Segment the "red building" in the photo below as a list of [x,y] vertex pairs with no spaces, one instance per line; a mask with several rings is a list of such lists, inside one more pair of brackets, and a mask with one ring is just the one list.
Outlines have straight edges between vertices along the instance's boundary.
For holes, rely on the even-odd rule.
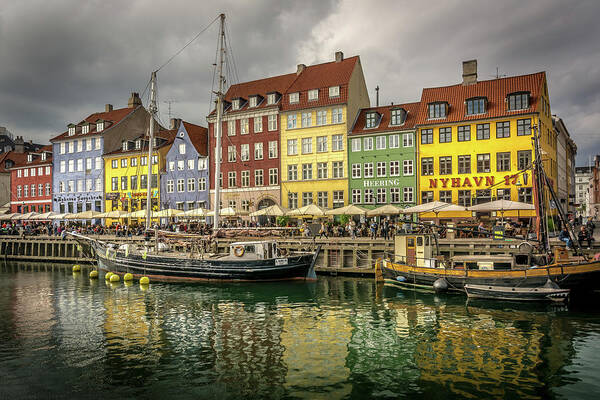
[[10,170],[11,174],[11,212],[26,213],[34,211],[40,213],[50,212],[52,203],[52,146],[45,146],[40,151],[34,152],[21,153],[11,152],[9,157],[13,160],[14,164]]
[[[251,212],[275,204],[281,204],[280,197],[280,132],[279,113],[282,96],[297,76],[294,73],[232,85],[225,95],[222,129],[221,198],[221,207],[233,207],[239,211]],[[210,203],[214,205],[214,190],[215,186],[214,163],[216,144],[215,130],[216,112],[214,111],[208,116],[210,145],[209,149],[210,159]]]

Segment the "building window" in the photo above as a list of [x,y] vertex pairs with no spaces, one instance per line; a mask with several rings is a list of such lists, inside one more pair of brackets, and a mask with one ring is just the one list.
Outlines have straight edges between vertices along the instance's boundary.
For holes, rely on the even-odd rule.
[[402,109],[394,109],[396,110],[391,110],[391,118],[390,125],[400,125],[404,123],[405,121],[406,115],[406,111]]
[[254,159],[257,160],[262,160],[263,158],[263,143],[261,142],[259,143],[255,143],[254,146]]
[[531,119],[519,119],[521,120],[517,120],[517,135],[519,136],[530,135],[531,133]]
[[497,167],[497,171],[499,172],[510,171],[510,152],[500,152],[498,153],[497,154],[497,161],[496,159]]
[[518,170],[523,170],[529,168],[531,161],[531,154],[532,154],[531,150],[522,150],[524,151],[519,151],[517,152],[518,160]]
[[343,161],[334,161],[333,163],[332,161],[332,166],[333,178],[343,178],[344,174]]
[[317,164],[317,178],[320,179],[327,179],[328,177],[328,172],[327,163],[325,162],[320,162],[318,163]]
[[351,140],[351,144],[352,152],[357,152],[361,151],[361,139],[359,138],[354,138]]
[[128,186],[128,177],[126,176],[122,176],[121,179],[121,190],[127,190]]
[[301,125],[303,128],[312,126],[312,114],[311,112],[301,113]]
[[451,204],[452,202],[452,191],[448,191],[440,191],[439,194],[439,201]]
[[121,159],[121,168],[127,168],[127,158],[123,158],[125,159]]
[[392,187],[391,189],[390,187],[390,202],[393,203],[400,203],[401,201],[400,192],[400,188],[396,187]]
[[187,183],[187,188],[188,192],[195,192],[196,190],[196,179],[194,178],[188,178]]
[[529,93],[515,93],[508,96],[508,109],[511,111],[516,110],[520,110],[529,108]]
[[256,107],[257,105],[257,96],[251,96],[249,99],[249,107]]
[[369,151],[373,150],[373,139],[372,137],[368,137],[363,139],[363,143],[364,151]]
[[424,204],[431,202],[433,202],[433,191],[422,191],[421,194],[421,203]]
[[185,163],[184,160],[178,160],[177,163],[177,170],[180,171],[184,171],[185,167]]
[[312,164],[308,163],[306,164],[302,164],[302,179],[305,180],[311,180],[312,178]]
[[50,196],[51,192],[51,187],[50,183],[46,183],[45,186],[45,194],[46,196]]
[[477,172],[480,173],[489,173],[491,169],[490,164],[490,155],[491,154],[488,153],[484,154],[478,154],[477,157]]
[[317,120],[316,124],[319,126],[326,125],[327,123],[327,111],[325,110],[319,110],[321,111],[317,111],[316,116],[317,114]]
[[234,99],[232,103],[232,109],[234,110],[238,110],[240,107],[240,99]]
[[198,191],[206,191],[206,178],[204,177],[198,179]]
[[439,157],[439,173],[442,175],[447,175],[452,174],[452,157],[450,156],[442,156],[444,157]]
[[332,114],[331,123],[333,124],[342,123],[343,121],[343,112],[342,108],[333,108],[332,110]]
[[229,171],[228,174],[228,187],[236,187],[237,185],[237,175],[235,171]]
[[457,140],[460,142],[466,141],[470,141],[471,140],[470,133],[470,126],[468,125],[466,126],[459,126],[458,129],[458,135]]
[[273,131],[277,130],[277,115],[273,114],[268,116],[268,129],[269,131]]
[[302,206],[306,206],[312,204],[313,204],[313,196],[312,192],[303,192],[302,197]]
[[429,114],[429,118],[431,119],[436,118],[445,118],[446,116],[446,103],[432,103],[428,105]]
[[184,143],[180,144],[179,143],[178,150],[180,155],[185,155],[186,153],[186,144]]
[[413,167],[413,160],[404,160],[403,163],[403,176],[411,176],[414,174]]
[[95,191],[99,192],[103,191],[102,182],[102,178],[97,178],[96,180],[95,187]]
[[433,129],[422,129],[421,132],[421,144],[432,144],[433,142]]
[[193,159],[188,159],[187,162],[188,170],[194,170],[195,168],[195,160]]
[[297,143],[297,139],[289,139],[287,142],[287,154],[290,155],[296,155],[298,154]]
[[421,172],[422,176],[434,175],[434,161],[432,157],[428,157],[426,158],[422,158],[421,161]]
[[289,96],[289,103],[298,103],[299,101],[299,92],[294,92],[296,93],[290,93]]
[[207,158],[198,158],[197,162],[198,170],[203,170],[207,169]]
[[505,138],[510,137],[510,121],[505,121],[501,122],[497,122],[496,125],[496,137],[499,138]]
[[262,169],[258,169],[254,171],[255,179],[255,186],[263,186],[264,184],[264,176],[263,171]]
[[471,156],[469,155],[459,155],[458,158],[458,173],[461,174],[470,174],[471,172]]
[[278,168],[270,168],[269,171],[269,185],[273,186],[278,184]]
[[[403,190],[403,202],[408,203],[412,203],[414,200],[414,191],[413,187],[404,187]],[[398,202],[393,200],[395,200],[393,194],[392,197],[392,202]]]
[[374,176],[373,173],[373,163],[365,163],[364,166],[364,177],[367,178],[371,178]]
[[386,175],[387,163],[385,162],[377,162],[377,177],[385,177]]
[[467,115],[469,115],[482,114],[486,112],[485,109],[485,98],[472,98],[474,99],[469,99],[466,101],[467,105]]
[[332,135],[332,151],[343,151],[344,149],[344,144],[343,146],[344,141],[343,139],[343,135]]
[[510,201],[511,199],[511,192],[510,188],[506,188],[502,189],[497,189],[497,199],[501,199]]
[[328,151],[327,140],[327,136],[320,136],[318,137],[317,138],[317,152],[326,152]]
[[278,142],[276,141],[269,141],[268,144],[269,150],[268,148],[269,154],[269,159],[273,159],[278,157]]
[[255,117],[253,120],[253,128],[255,133],[257,133],[262,132],[263,128],[263,122],[262,117]]
[[446,127],[444,128],[439,128],[439,143],[448,143],[452,142],[452,131],[450,127]]
[[228,136],[235,136],[236,132],[236,121],[234,120],[229,120],[228,123],[227,128]]
[[474,202],[477,204],[481,204],[492,201],[491,200],[491,190],[489,189],[475,190],[475,197]]
[[317,192],[317,205],[320,207],[328,207],[328,192],[324,191],[319,191],[321,192]]
[[240,123],[241,131],[241,135],[244,135],[249,133],[249,119],[247,118],[243,118],[245,119],[241,119]]
[[368,112],[366,115],[366,121],[365,128],[373,128],[376,126],[378,114],[374,112]]
[[167,193],[173,193],[174,191],[174,182],[173,180],[169,180],[168,179],[166,189],[167,187]]
[[[394,160],[396,161],[391,161],[389,162],[390,174],[388,175],[393,176],[399,176],[400,174],[399,164],[400,164],[398,160]],[[411,168],[412,170],[412,166],[411,164]]]
[[302,141],[302,154],[308,154],[312,153],[312,138],[303,138]]
[[298,170],[297,165],[288,165],[288,180],[290,181],[294,181],[298,180]]
[[289,192],[288,195],[288,207],[291,209],[298,208],[298,193]]
[[373,204],[375,201],[374,193],[373,189],[365,189],[364,192],[364,203],[369,204]]
[[96,157],[95,160],[95,168],[96,170],[100,170],[102,167],[102,161],[101,157]]
[[469,190],[458,190],[458,205],[465,207],[470,207],[471,205],[471,191]]
[[178,179],[177,182],[177,191],[180,192],[184,192],[185,190],[185,183],[184,179]]
[[241,186],[244,187],[248,187],[250,183],[250,171],[248,170],[243,170],[245,171],[241,171]]
[[[236,149],[235,145],[231,145],[233,146],[228,146],[228,162],[236,162]],[[185,164],[183,160],[180,160],[181,164]]]
[[352,189],[352,203],[355,204],[360,204],[362,200],[361,197],[361,190],[359,189]]
[[271,93],[267,94],[267,103],[270,105],[275,104],[276,100],[276,96],[275,93]]
[[137,190],[137,181],[138,177],[136,175],[132,175],[130,179],[130,186],[131,190]]
[[477,124],[476,132],[477,136],[477,140],[483,140],[490,139],[490,125],[489,123],[485,123],[483,124]]
[[360,162],[355,164],[352,164],[352,168],[351,166],[352,172],[352,178],[361,178],[361,172],[362,174],[361,168],[362,170]]
[[313,101],[318,100],[319,94],[319,93],[318,89],[313,89],[308,91],[308,99],[309,101]]
[[111,161],[111,165],[112,169],[118,169],[118,160],[116,159],[114,159]]
[[[119,190],[118,187],[118,177],[112,177],[111,180],[111,190],[114,192]],[[71,191],[70,189],[69,192]]]
[[[143,174],[145,175],[140,175],[140,189],[147,189],[148,185],[147,179],[147,175]],[[181,190],[182,192],[183,190],[183,185]],[[183,179],[182,181],[182,186],[183,184]],[[179,181],[178,182],[179,184]]]
[[377,136],[375,139],[375,146],[376,150],[381,150],[386,149],[386,136]]
[[532,204],[533,200],[533,195],[532,188],[530,187],[526,187],[524,188],[520,188],[518,191],[518,201],[521,202]]
[[344,192],[342,191],[333,191],[333,208],[339,208],[344,206]]
[[339,97],[340,93],[340,87],[338,86],[331,86],[333,87],[329,87],[329,97]]
[[287,117],[287,127],[288,129],[292,129],[296,128],[297,124],[297,116],[294,114],[289,114]]
[[146,166],[148,163],[148,157],[146,156],[142,156],[140,159],[140,165],[142,166]]
[[[404,134],[403,135],[403,147],[412,147],[414,146],[413,135],[412,133],[406,133]],[[392,139],[396,138],[397,140],[398,135],[391,135],[390,138],[390,148],[397,148],[398,146],[396,145],[392,146]]]

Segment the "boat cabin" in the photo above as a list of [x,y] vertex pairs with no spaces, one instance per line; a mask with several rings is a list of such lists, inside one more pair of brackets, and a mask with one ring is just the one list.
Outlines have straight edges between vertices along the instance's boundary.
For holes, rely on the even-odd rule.
[[394,257],[395,262],[421,267],[436,268],[436,259],[434,255],[435,239],[432,234],[397,234],[395,237],[394,252],[395,256]]
[[259,241],[237,242],[231,243],[229,247],[229,258],[241,259],[256,260],[272,259],[277,257],[277,246],[276,241],[270,240],[265,241]]

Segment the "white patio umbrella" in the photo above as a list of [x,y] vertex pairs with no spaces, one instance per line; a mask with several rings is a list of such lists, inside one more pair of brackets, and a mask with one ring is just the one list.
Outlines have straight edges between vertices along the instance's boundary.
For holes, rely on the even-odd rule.
[[22,214],[18,214],[12,217],[11,216],[11,220],[26,220],[33,216],[35,216],[39,214],[35,212],[28,212],[30,213]]
[[126,211],[118,210],[114,210],[106,212],[99,214],[94,218],[107,218],[118,219],[129,213]]
[[66,217],[66,219],[95,219],[100,217],[97,217],[103,213],[100,213],[100,212],[92,210],[86,210],[88,211],[83,211],[78,213],[72,214]]
[[13,216],[18,215],[18,213],[9,213],[11,214],[6,214],[0,215],[0,220],[8,220],[12,219]]
[[446,211],[464,211],[467,209],[461,206],[456,207],[462,207],[463,208],[458,210],[452,209],[447,209],[447,207],[453,206],[452,204],[439,201],[433,201],[431,202],[409,207],[403,210],[403,213],[407,214],[414,213],[420,213],[441,211],[442,209]]
[[162,218],[169,218],[178,216],[184,214],[184,210],[170,209],[164,209],[157,212],[153,212],[152,217],[155,218],[155,217]]
[[[146,216],[147,210],[137,210],[139,211],[131,212],[121,216],[121,218],[146,218]],[[153,218],[155,213],[151,213],[151,218]]]
[[291,216],[324,216],[328,209],[318,206],[314,204],[309,204],[309,205],[294,209],[286,213],[286,215]]
[[64,218],[70,214],[67,213],[58,213],[60,214],[55,214],[49,217],[49,219],[54,220],[61,220],[66,219]]
[[524,210],[534,210],[535,208],[533,204],[512,201],[508,200],[500,199],[494,201],[483,203],[468,207],[468,210],[473,211],[487,212],[492,211],[497,211]]
[[280,206],[276,204],[256,211],[249,214],[249,215],[253,217],[258,216],[282,216],[286,214],[289,210]]
[[368,210],[366,215],[369,216],[394,215],[397,215],[403,213],[403,210],[400,208],[390,204],[387,204],[371,210]]
[[56,215],[56,213],[52,212],[48,212],[46,213],[42,213],[30,218],[32,220],[49,220],[54,215]]
[[[227,207],[219,210],[219,215],[222,216],[234,216],[237,214],[236,213],[235,209],[231,207]],[[215,211],[211,211],[206,214],[208,216],[213,216],[215,215]]]
[[324,213],[327,215],[366,215],[369,210],[365,208],[351,204],[348,205],[343,207],[342,207],[329,210]]
[[181,215],[180,216],[193,218],[204,217],[205,217],[208,212],[208,210],[201,208],[196,208],[198,209],[194,209],[186,211]]

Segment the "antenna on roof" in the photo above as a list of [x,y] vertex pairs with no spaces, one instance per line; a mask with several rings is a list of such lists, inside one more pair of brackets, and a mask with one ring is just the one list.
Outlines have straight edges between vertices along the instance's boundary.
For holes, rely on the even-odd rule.
[[[500,74],[499,71],[499,67],[496,67],[496,71],[495,78],[498,79],[502,77],[506,77],[508,75],[504,74]],[[492,76],[494,76],[493,74]]]
[[171,100],[167,100],[163,101],[163,102],[168,104],[168,118],[170,121],[172,114],[171,110],[172,112],[171,105],[173,103],[177,103],[177,101],[175,100],[169,99]]

